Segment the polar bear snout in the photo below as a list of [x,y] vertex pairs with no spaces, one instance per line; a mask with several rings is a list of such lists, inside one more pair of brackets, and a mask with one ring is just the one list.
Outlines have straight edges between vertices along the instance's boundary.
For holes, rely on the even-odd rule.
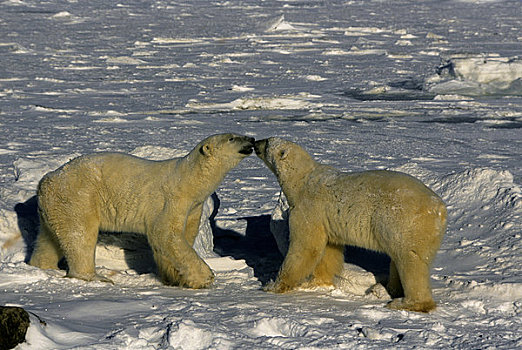
[[255,139],[251,137],[243,136],[237,139],[238,141],[243,143],[243,144],[239,152],[240,153],[245,155],[249,155],[252,154],[254,145],[255,143]]
[[276,173],[276,169],[275,164],[273,164],[274,158],[269,154],[273,151],[272,147],[274,146],[273,143],[274,140],[278,140],[275,138],[269,138],[267,139],[259,140],[255,142],[254,149],[256,154],[275,175]]
[[254,148],[256,155],[262,158],[262,160],[265,153],[267,143],[267,139],[262,139],[264,140],[259,140],[255,142]]

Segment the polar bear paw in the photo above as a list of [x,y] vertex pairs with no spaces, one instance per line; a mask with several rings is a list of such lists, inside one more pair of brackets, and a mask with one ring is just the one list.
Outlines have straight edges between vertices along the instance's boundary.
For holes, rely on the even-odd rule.
[[387,304],[387,308],[398,310],[411,311],[422,312],[427,313],[434,310],[436,308],[436,304],[433,300],[421,301],[413,301],[406,298],[396,298]]
[[189,269],[190,273],[180,276],[181,277],[179,281],[180,285],[195,289],[207,288],[210,287],[214,280],[214,274],[211,270],[207,265],[203,263],[199,271],[193,271],[196,269]]
[[96,273],[87,275],[68,272],[65,277],[68,278],[73,278],[80,279],[86,281],[94,281],[107,283],[114,284],[114,282],[109,278],[102,275]]
[[174,286],[182,286],[197,289],[210,287],[209,286],[213,283],[214,275],[210,268],[203,260],[199,259],[194,261],[189,264],[176,264],[174,259],[160,254],[156,254],[156,261],[161,279],[164,284]]
[[286,284],[282,282],[278,281],[274,282],[275,281],[269,281],[265,286],[263,289],[264,291],[274,293],[285,293],[293,289],[293,288]]

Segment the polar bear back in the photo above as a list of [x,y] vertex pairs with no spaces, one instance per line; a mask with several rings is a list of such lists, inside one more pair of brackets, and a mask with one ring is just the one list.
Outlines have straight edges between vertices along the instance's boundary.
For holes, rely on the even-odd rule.
[[[179,158],[167,161],[152,161],[121,153],[98,153],[75,158],[60,168],[44,176],[39,185],[39,198],[73,201],[77,204],[68,208],[85,207],[94,208],[100,216],[100,229],[111,231],[131,231],[144,232],[147,224],[146,218],[151,216],[148,213],[161,210],[168,195],[173,195],[168,191],[169,185],[167,179],[172,182],[172,170],[176,168]],[[48,209],[45,202],[40,202],[41,207]]]
[[416,218],[426,215],[430,215],[434,217],[445,215],[445,208],[441,199],[420,181],[406,174],[392,171],[370,171],[351,173],[344,173],[332,168],[324,166],[320,166],[309,175],[305,197],[311,198],[317,212],[321,214],[330,234],[329,241],[334,243],[355,245],[379,251],[387,252],[389,244],[382,244],[386,242],[395,241],[394,246],[399,242],[409,242],[408,231],[415,231],[409,224],[417,221]]

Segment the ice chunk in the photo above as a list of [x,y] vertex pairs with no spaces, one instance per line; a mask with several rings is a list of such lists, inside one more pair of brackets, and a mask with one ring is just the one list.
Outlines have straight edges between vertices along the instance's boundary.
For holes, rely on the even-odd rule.
[[438,75],[428,78],[426,82],[428,91],[438,94],[457,94],[473,96],[488,95],[522,95],[522,60],[518,57],[507,58],[494,55],[488,56],[458,56],[447,59],[438,69]]

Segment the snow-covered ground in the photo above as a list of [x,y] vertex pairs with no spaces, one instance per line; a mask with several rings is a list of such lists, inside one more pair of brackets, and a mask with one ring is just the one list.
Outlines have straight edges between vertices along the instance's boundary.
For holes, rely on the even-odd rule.
[[[146,1],[0,0],[0,305],[20,305],[32,313],[26,342],[19,349],[96,349],[363,348],[498,348],[522,348],[522,59],[522,10],[519,0],[384,0]],[[270,230],[270,216],[278,205],[279,189],[274,177],[255,156],[248,157],[225,178],[202,226],[198,249],[217,275],[212,289],[194,290],[163,286],[156,278],[149,248],[141,237],[129,234],[101,235],[97,256],[97,267],[115,281],[114,285],[63,278],[65,271],[45,271],[26,265],[37,228],[34,188],[42,175],[74,156],[97,151],[123,151],[154,159],[180,156],[209,134],[232,131],[256,137],[281,136],[300,143],[319,160],[346,170],[395,169],[420,177],[446,201],[449,209],[449,228],[432,270],[434,296],[439,306],[431,315],[385,309],[389,297],[377,283],[385,278],[387,257],[349,247],[346,268],[335,289],[300,291],[278,296],[264,292],[261,287],[275,277],[282,257]],[[215,248],[207,239],[212,234]]]

